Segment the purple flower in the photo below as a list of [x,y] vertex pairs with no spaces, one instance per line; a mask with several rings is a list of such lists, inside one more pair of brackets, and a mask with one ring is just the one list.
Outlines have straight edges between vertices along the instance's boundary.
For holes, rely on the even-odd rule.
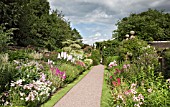
[[59,75],[60,73],[60,71],[57,67],[56,69],[56,75]]

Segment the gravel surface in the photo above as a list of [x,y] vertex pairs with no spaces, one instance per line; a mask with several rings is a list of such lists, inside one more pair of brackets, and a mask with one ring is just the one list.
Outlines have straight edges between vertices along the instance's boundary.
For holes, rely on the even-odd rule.
[[61,99],[60,99],[58,103],[56,103],[54,107],[100,107],[100,102],[102,91],[103,78],[104,70],[104,66],[102,65],[97,65],[99,66],[94,66],[90,72],[76,85]]

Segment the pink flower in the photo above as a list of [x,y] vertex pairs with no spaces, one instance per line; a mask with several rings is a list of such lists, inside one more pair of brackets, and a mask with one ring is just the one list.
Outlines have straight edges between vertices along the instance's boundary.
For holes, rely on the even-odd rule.
[[116,81],[112,81],[112,83],[114,86],[118,86],[117,85]]
[[127,65],[125,63],[123,66],[124,69],[127,69]]
[[128,90],[124,92],[125,95],[129,95],[131,92],[131,90]]
[[112,76],[110,76],[110,79],[112,79]]
[[117,70],[113,73],[116,75],[117,73],[121,73],[121,69],[120,71],[117,67],[115,70]]
[[43,82],[46,80],[46,75],[43,73],[42,72],[40,80]]

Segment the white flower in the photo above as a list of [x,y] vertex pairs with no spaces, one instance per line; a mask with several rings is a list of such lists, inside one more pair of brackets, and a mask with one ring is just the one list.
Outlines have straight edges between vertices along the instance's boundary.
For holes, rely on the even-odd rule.
[[13,84],[12,82],[10,86],[12,87],[15,86],[14,82]]
[[16,80],[16,84],[20,86],[21,85],[23,80],[21,79],[17,81]]
[[61,59],[61,57],[60,53],[58,53],[58,57],[56,58]]
[[133,101],[135,101],[139,102],[141,100],[139,98],[134,95],[133,97]]
[[131,86],[131,88],[135,88],[137,85],[138,84],[132,83]]
[[72,58],[72,55],[68,55],[67,60],[67,61],[72,60],[73,56]]
[[25,94],[26,93],[21,93],[20,91],[20,96],[24,96]]
[[29,96],[24,99],[27,101],[29,101]]
[[152,89],[150,88],[146,90],[150,93],[152,92]]
[[135,89],[131,89],[131,93],[133,94],[137,94],[136,90]]
[[67,53],[65,52],[63,52],[63,58],[66,59],[67,57]]
[[117,98],[117,99],[121,99],[123,101],[124,100],[122,95],[118,95]]
[[12,60],[17,64],[19,64],[19,61],[15,60]]
[[141,94],[139,94],[138,97],[138,99],[140,99],[144,101],[144,96]]
[[73,64],[75,62],[75,58],[74,57],[71,61]]
[[52,63],[52,61],[48,59],[48,65],[51,65]]
[[110,62],[109,67],[117,66],[115,59],[113,62]]
[[64,53],[62,51],[61,53],[61,58],[65,57],[64,56]]
[[5,105],[5,106],[9,104],[9,102],[7,100],[4,105]]
[[133,105],[136,107],[140,107],[140,105],[138,104]]
[[170,83],[170,79],[165,80],[169,83]]

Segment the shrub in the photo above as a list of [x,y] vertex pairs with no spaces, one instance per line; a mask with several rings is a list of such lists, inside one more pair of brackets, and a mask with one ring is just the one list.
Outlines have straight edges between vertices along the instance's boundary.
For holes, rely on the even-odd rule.
[[128,40],[123,40],[116,49],[118,51],[115,51],[117,56],[121,56],[119,58],[120,63],[122,61],[124,61],[128,59],[132,61],[133,60],[137,58],[142,54],[141,51],[142,48],[147,46],[147,42],[144,41],[136,38]]
[[91,56],[89,58],[93,60],[93,65],[97,65],[100,64],[101,57],[100,52],[99,50],[93,50]]
[[15,74],[15,70],[13,64],[11,63],[0,63],[0,93],[4,91],[6,91],[10,88],[7,86],[11,83],[9,82],[14,79],[15,78],[13,78]]
[[165,78],[170,78],[170,50],[166,50],[163,54],[164,62],[163,61],[164,65],[163,64],[164,68],[164,70],[163,68],[164,72]]
[[115,61],[113,60],[118,60],[119,56],[107,56],[109,57],[105,58],[104,63],[107,67],[108,66],[110,62]]
[[64,80],[68,83],[72,82],[76,77],[77,79],[77,77],[80,73],[80,72],[77,68],[77,67],[70,64],[63,63],[63,65],[62,63],[59,67],[58,65],[58,69],[62,70],[60,71],[65,71],[66,73],[66,80]]
[[93,63],[93,60],[91,59],[85,59],[84,62],[86,65],[88,69]]
[[8,50],[9,57],[9,61],[11,61],[19,59],[24,59],[24,60],[29,58],[29,54],[25,51],[27,50],[19,49],[21,50],[9,51]]
[[7,29],[1,25],[0,26],[0,52],[4,51],[4,49],[5,51],[7,47],[11,38],[10,36],[12,33],[13,29],[8,30],[5,32],[3,31]]

